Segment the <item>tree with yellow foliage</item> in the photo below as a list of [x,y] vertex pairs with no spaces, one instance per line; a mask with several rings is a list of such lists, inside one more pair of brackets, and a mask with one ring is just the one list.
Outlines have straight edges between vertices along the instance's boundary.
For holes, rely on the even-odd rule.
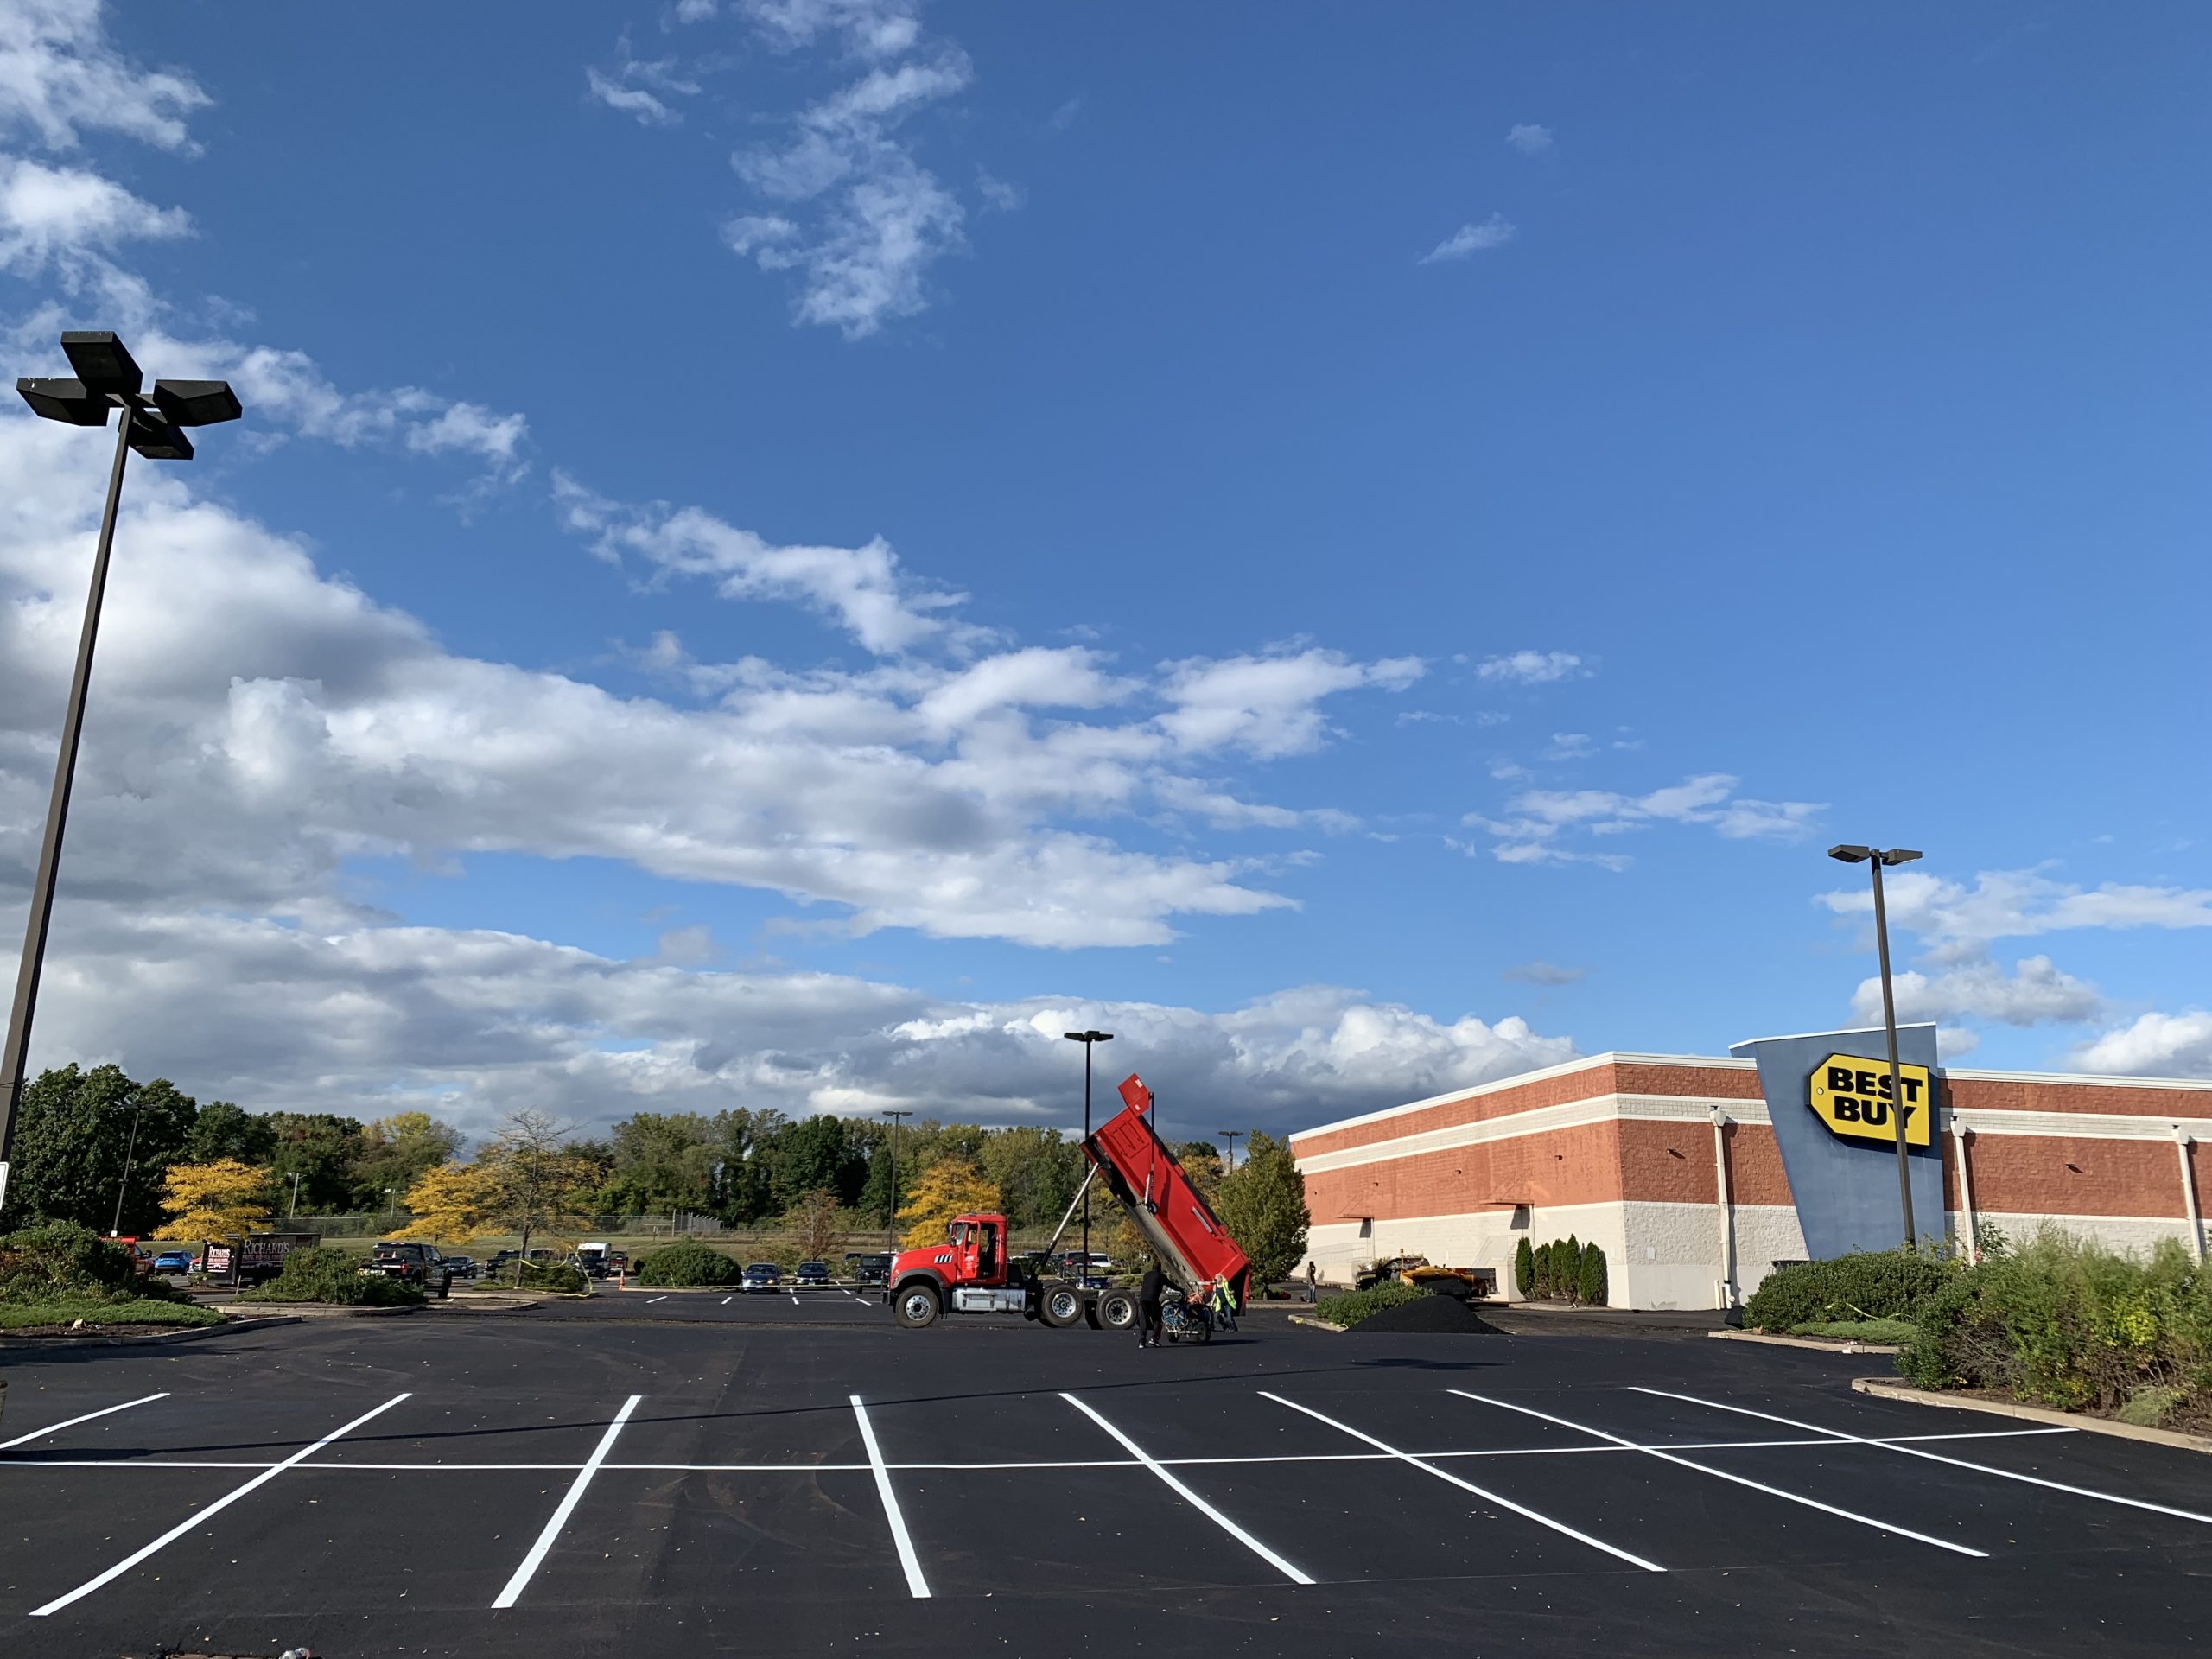
[[1000,1192],[971,1161],[947,1156],[930,1164],[915,1181],[897,1215],[904,1229],[901,1243],[906,1248],[918,1248],[944,1242],[947,1224],[956,1216],[973,1211],[992,1212],[1002,1209]]
[[407,1190],[407,1205],[416,1219],[405,1230],[409,1237],[424,1239],[441,1245],[461,1244],[499,1230],[499,1184],[495,1173],[481,1164],[466,1166],[451,1160],[419,1176]]
[[164,1177],[162,1206],[168,1218],[154,1236],[161,1240],[194,1241],[226,1238],[265,1228],[271,1215],[268,1201],[269,1173],[232,1158],[199,1164],[181,1164],[172,1166]]

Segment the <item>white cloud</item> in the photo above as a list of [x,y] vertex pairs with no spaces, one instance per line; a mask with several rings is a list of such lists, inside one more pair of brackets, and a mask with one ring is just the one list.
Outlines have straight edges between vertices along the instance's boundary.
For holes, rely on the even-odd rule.
[[[905,5],[813,0],[775,0],[747,6],[747,15],[772,43],[789,50],[835,32],[849,54],[868,65],[858,78],[791,117],[783,139],[740,151],[731,160],[741,178],[790,212],[737,216],[723,226],[726,244],[766,270],[801,272],[795,320],[836,327],[850,340],[871,336],[891,320],[920,312],[929,303],[926,275],[938,260],[964,247],[963,207],[935,175],[921,165],[899,130],[911,117],[967,89],[974,77],[966,54],[950,44],[924,52],[918,17]],[[980,188],[991,206],[1015,206],[1013,189],[984,174]]]
[[1025,207],[1027,194],[1020,186],[1000,178],[979,166],[976,181],[977,191],[988,207],[998,212],[1015,212]]
[[1330,729],[1318,707],[1324,698],[1344,690],[1366,686],[1401,691],[1420,677],[1424,667],[1418,658],[1396,658],[1361,664],[1334,651],[1313,648],[1299,652],[1215,659],[1196,658],[1169,664],[1165,694],[1175,706],[1159,718],[1159,726],[1183,749],[1198,753],[1233,747],[1265,759],[1319,748]]
[[555,494],[569,528],[593,538],[595,550],[611,560],[634,556],[668,573],[709,577],[725,598],[795,600],[835,617],[866,649],[879,654],[898,653],[947,632],[945,613],[963,602],[964,595],[937,589],[906,575],[890,544],[879,537],[857,548],[777,544],[695,507],[631,506],[599,498],[563,474],[555,474]]
[[[1729,774],[1710,772],[1636,797],[1600,790],[1524,791],[1510,803],[1511,817],[1502,821],[1471,813],[1463,821],[1499,838],[1492,855],[1506,862],[1588,862],[1618,870],[1629,861],[1624,855],[1580,852],[1561,845],[1560,832],[1572,828],[1600,836],[1626,834],[1661,823],[1707,825],[1726,839],[1799,840],[1825,806],[1813,803],[1766,801],[1735,796],[1739,779]],[[1554,734],[1554,752],[1579,734]]]
[[1505,143],[1525,156],[1535,156],[1549,151],[1554,146],[1554,136],[1551,129],[1537,124],[1516,124],[1509,130],[1505,137]]
[[1595,746],[1586,733],[1553,733],[1550,744],[1545,752],[1545,758],[1557,761],[1584,759],[1595,753]]
[[527,419],[519,414],[500,414],[414,386],[347,392],[334,385],[305,353],[265,347],[241,348],[223,341],[175,347],[177,353],[202,359],[210,374],[230,379],[256,420],[289,429],[300,435],[349,448],[391,444],[421,454],[461,454],[480,462],[493,481],[512,484],[529,470],[522,453],[528,436]]
[[1046,123],[1048,129],[1055,132],[1065,130],[1074,125],[1084,111],[1087,101],[1081,94],[1066,100],[1055,108]]
[[2143,1014],[2128,1025],[2106,1033],[2074,1051],[2069,1063],[2084,1071],[2126,1075],[2192,1078],[2212,1077],[2212,1012],[2192,1010],[2179,1014],[2152,1013]]
[[74,168],[54,168],[32,160],[0,156],[0,264],[19,275],[35,275],[52,260],[93,251],[109,251],[124,241],[180,238],[191,233],[190,218],[183,210],[158,208],[97,174]]
[[1215,828],[1227,830],[1257,828],[1287,830],[1313,828],[1331,836],[1353,833],[1362,827],[1360,819],[1351,814],[1331,808],[1301,810],[1247,801],[1194,779],[1172,774],[1155,779],[1151,790],[1156,799],[1173,810],[1202,817]]
[[1465,258],[1476,253],[1497,249],[1514,240],[1518,228],[1500,213],[1495,213],[1480,224],[1466,223],[1417,262],[1424,264]]
[[[2102,999],[2093,986],[2056,969],[2048,956],[2035,956],[2018,960],[2010,974],[1988,960],[1966,964],[1929,976],[1915,970],[1892,976],[1897,1016],[1901,1020],[1948,1022],[1968,1017],[2016,1027],[2088,1021],[2101,1013]],[[1878,1023],[1882,1017],[1881,986],[1878,976],[1863,981],[1852,999],[1852,1017],[1864,1025]]]
[[1481,680],[1524,684],[1550,683],[1573,677],[1584,677],[1594,671],[1585,656],[1567,652],[1540,652],[1524,649],[1509,654],[1487,657],[1476,668]]
[[682,114],[667,99],[697,95],[699,84],[678,73],[674,60],[645,61],[630,59],[626,53],[611,72],[588,67],[586,70],[587,90],[594,99],[646,125],[672,125],[682,122]]
[[[2081,929],[2212,928],[2212,890],[2106,883],[2092,889],[2056,881],[2036,868],[1980,872],[1972,887],[1909,868],[1885,879],[1885,902],[1891,923],[1923,936],[1936,961],[1969,961],[1980,957],[1993,941]],[[1821,893],[1816,901],[1840,916],[1872,915],[1871,892],[1864,886]]]
[[86,131],[113,131],[174,151],[191,147],[185,119],[213,101],[191,78],[177,72],[142,70],[117,51],[105,36],[101,0],[12,0],[0,10],[0,126],[28,132],[43,149],[57,151],[74,149]]
[[1564,967],[1540,959],[1509,967],[1501,976],[1507,981],[1532,983],[1547,987],[1556,987],[1578,982],[1587,976],[1586,969]]

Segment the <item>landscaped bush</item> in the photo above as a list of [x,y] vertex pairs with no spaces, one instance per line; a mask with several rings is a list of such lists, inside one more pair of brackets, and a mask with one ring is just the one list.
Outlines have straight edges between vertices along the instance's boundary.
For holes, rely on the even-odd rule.
[[1608,1283],[1606,1263],[1601,1249],[1593,1243],[1585,1247],[1571,1234],[1568,1238],[1531,1248],[1525,1237],[1516,1253],[1514,1281],[1525,1298],[1602,1305],[1607,1300]]
[[239,1301],[383,1306],[419,1305],[427,1300],[423,1290],[387,1277],[362,1273],[360,1257],[332,1246],[293,1250],[285,1255],[276,1275],[261,1287],[238,1293]]
[[588,1280],[582,1269],[571,1262],[550,1265],[527,1265],[522,1269],[520,1288],[565,1294],[588,1294],[590,1289]]
[[652,1252],[639,1263],[635,1274],[639,1283],[649,1286],[683,1287],[725,1287],[738,1284],[742,1279],[742,1267],[728,1255],[696,1240],[684,1239]]
[[1917,1333],[1898,1357],[1899,1373],[1921,1387],[1994,1389],[2037,1403],[2128,1415],[2132,1420],[2191,1427],[2212,1422],[2212,1276],[2174,1241],[2161,1242],[2146,1259],[2126,1255],[2056,1232],[2045,1232],[2018,1249],[1955,1274],[1916,1309]]
[[[62,1298],[98,1300],[133,1299],[143,1292],[129,1247],[106,1241],[79,1224],[61,1222],[32,1227],[0,1236],[0,1303],[45,1302]],[[153,1293],[153,1300],[166,1300],[166,1285]]]
[[1533,1294],[1535,1279],[1535,1252],[1529,1237],[1524,1235],[1520,1240],[1516,1249],[1513,1271],[1515,1282],[1518,1294],[1525,1299]]
[[1581,1253],[1577,1288],[1577,1300],[1585,1305],[1601,1306],[1606,1303],[1609,1293],[1607,1268],[1603,1250],[1592,1242],[1584,1247]]
[[1788,1267],[1772,1271],[1745,1304],[1745,1324],[1759,1330],[1783,1333],[1815,1321],[1912,1318],[1915,1307],[1955,1279],[1960,1271],[1957,1262],[1936,1254],[1899,1249],[1846,1255]]
[[1420,1300],[1433,1293],[1395,1281],[1387,1281],[1370,1289],[1322,1299],[1315,1307],[1319,1316],[1341,1327],[1349,1327],[1380,1311]]

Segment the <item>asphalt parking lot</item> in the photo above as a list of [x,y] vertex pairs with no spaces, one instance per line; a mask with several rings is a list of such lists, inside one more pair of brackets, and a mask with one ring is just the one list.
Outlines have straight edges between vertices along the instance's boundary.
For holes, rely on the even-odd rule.
[[750,1325],[880,1325],[891,1328],[895,1323],[880,1289],[780,1287],[771,1292],[661,1290],[635,1285],[619,1290],[609,1284],[588,1300],[546,1302],[532,1317],[583,1320],[663,1323],[678,1320]]
[[1140,1352],[1128,1338],[987,1320],[928,1331],[785,1326],[728,1313],[748,1300],[677,1297],[556,1319],[430,1315],[263,1327],[183,1344],[6,1352],[11,1389],[0,1447],[0,1653],[30,1659],[196,1650],[271,1654],[304,1642],[319,1655],[651,1656],[749,1652],[1310,1654],[1710,1653],[2164,1654],[2202,1652],[2212,1598],[2212,1465],[2198,1455],[1853,1395],[1866,1360],[1679,1338],[1605,1336],[1334,1337],[1260,1319],[1210,1346]]

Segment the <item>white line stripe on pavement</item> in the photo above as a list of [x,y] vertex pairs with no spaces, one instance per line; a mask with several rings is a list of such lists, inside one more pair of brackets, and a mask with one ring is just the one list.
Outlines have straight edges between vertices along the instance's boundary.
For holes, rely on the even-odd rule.
[[1703,1464],[1529,1408],[1453,1389],[1447,1391],[1468,1400],[1524,1414],[1657,1458],[1661,1460],[1875,1529],[1978,1559],[1986,1559],[1987,1553],[1830,1504]]
[[1061,1397],[1088,1416],[1148,1470],[1202,1513],[1294,1583],[1311,1585],[1314,1580],[1207,1502],[1086,1402],[1072,1394],[1063,1392]]
[[168,1397],[167,1390],[81,1414],[0,1443],[0,1451],[24,1445],[29,1441],[73,1426],[129,1408]]
[[611,1421],[590,1457],[582,1466],[531,1548],[492,1605],[496,1609],[512,1608],[544,1558],[592,1479],[606,1459],[623,1426],[643,1398],[632,1395]]
[[1882,1440],[1862,1437],[1756,1410],[1668,1391],[1638,1387],[1634,1390],[1761,1419],[1809,1432],[1828,1435],[1836,1441],[1885,1447],[1909,1455],[2063,1492],[2212,1525],[2212,1516],[1948,1457],[1900,1443],[1901,1437]]
[[869,1460],[869,1465],[911,1594],[916,1599],[929,1599],[932,1596],[921,1569],[877,1440],[861,1395],[849,1396]]
[[1282,1396],[1262,1389],[1262,1396],[1308,1415],[1455,1486],[1648,1572],[1661,1573],[1667,1569],[1467,1481],[1420,1458],[1397,1450],[1382,1440]]
[[69,1592],[33,1610],[30,1617],[45,1617],[86,1596],[143,1561],[210,1517],[365,1423],[411,1396],[403,1392],[310,1445],[273,1465],[230,1492],[195,1511],[184,1521],[122,1560]]

